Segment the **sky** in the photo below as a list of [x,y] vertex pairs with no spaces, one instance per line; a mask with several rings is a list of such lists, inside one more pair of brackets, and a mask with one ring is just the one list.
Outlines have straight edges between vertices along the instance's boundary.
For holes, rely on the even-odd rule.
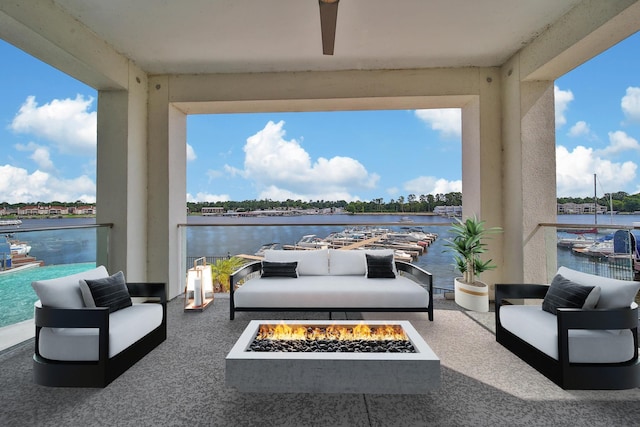
[[[187,199],[194,202],[260,199],[283,200],[393,200],[413,194],[417,196],[462,191],[460,109],[337,112],[235,114],[189,116],[187,120]],[[0,40],[0,172],[0,203],[75,202],[94,203],[96,198],[96,125],[97,91]],[[640,193],[640,54],[640,36],[639,32],[555,81],[557,188],[558,197],[585,197],[593,195],[593,174],[597,175],[597,194],[622,191],[632,194]]]

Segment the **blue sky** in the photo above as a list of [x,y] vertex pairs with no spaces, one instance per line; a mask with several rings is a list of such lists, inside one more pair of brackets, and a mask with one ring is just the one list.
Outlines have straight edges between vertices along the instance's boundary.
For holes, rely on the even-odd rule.
[[[188,116],[187,191],[189,201],[209,201],[258,199],[347,200],[396,199],[401,196],[444,193],[461,190],[461,157],[460,110],[450,109],[307,113],[277,113]],[[0,70],[0,202],[95,201],[96,157],[96,91],[48,66],[0,40],[0,56],[4,65]],[[640,34],[636,34],[556,81],[556,127],[557,183],[559,196],[589,196],[593,194],[593,173],[598,175],[598,193],[622,191],[632,194],[640,192],[640,170]]]

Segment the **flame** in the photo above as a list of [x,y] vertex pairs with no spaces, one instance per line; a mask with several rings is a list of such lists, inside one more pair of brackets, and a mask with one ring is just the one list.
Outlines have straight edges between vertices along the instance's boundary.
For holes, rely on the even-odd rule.
[[363,322],[355,326],[334,324],[325,326],[316,326],[290,325],[283,322],[277,325],[269,324],[261,324],[256,339],[261,340],[370,340],[374,341],[397,340],[408,340],[403,328],[399,325],[368,325]]

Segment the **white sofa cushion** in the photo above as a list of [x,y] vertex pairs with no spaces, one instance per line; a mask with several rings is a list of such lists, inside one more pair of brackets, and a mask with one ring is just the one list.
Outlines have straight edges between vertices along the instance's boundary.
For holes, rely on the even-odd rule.
[[331,308],[335,307],[352,308],[426,308],[429,303],[429,295],[426,289],[410,279],[400,276],[395,279],[368,279],[364,276],[333,276],[328,277],[318,276],[298,277],[298,279],[266,278],[256,278],[249,280],[234,292],[234,304],[236,308],[251,307],[278,308]]
[[640,287],[640,282],[620,280],[598,276],[573,270],[563,266],[559,268],[557,273],[561,275],[567,279],[582,285],[593,286],[600,286],[600,296],[596,308],[601,309],[624,308],[632,305]]
[[357,275],[364,276],[366,272],[365,250],[349,250],[329,249],[329,270],[331,275]]
[[100,279],[110,276],[104,266],[100,266],[94,269],[60,278],[36,281],[32,282],[32,286],[43,306],[55,308],[84,308],[85,306],[79,284],[79,280],[84,279]]
[[[558,349],[557,316],[542,310],[541,306],[533,305],[506,305],[500,307],[500,322],[504,328],[549,356],[558,360]],[[569,362],[574,363],[614,363],[625,362],[633,358],[634,352],[633,333],[629,330],[624,330],[619,333],[603,330],[569,330]]]
[[[109,314],[109,358],[115,356],[161,325],[163,312],[161,304],[146,303],[138,304]],[[62,361],[98,361],[98,328],[41,328],[39,343],[39,351],[42,356],[48,359]]]
[[297,269],[298,275],[302,276],[309,275],[329,275],[329,262],[327,249],[320,249],[316,250],[265,250],[264,260],[271,262],[298,262]]

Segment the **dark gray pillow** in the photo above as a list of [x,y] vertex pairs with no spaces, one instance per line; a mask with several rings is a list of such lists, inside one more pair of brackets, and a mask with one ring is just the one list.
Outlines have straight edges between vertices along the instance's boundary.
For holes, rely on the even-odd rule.
[[542,309],[556,315],[558,308],[583,308],[587,299],[595,287],[593,286],[586,286],[575,283],[558,274],[554,278],[543,300]]
[[102,279],[88,280],[84,280],[94,301],[96,307],[109,307],[109,314],[121,309],[132,306],[132,302],[125,280],[123,272],[121,271],[111,276]]
[[296,278],[298,277],[297,268],[298,262],[278,262],[262,261],[262,273],[261,277],[283,277]]
[[380,256],[376,255],[366,254],[367,270],[367,278],[395,278],[396,276],[393,270],[394,259],[393,255],[388,255]]

